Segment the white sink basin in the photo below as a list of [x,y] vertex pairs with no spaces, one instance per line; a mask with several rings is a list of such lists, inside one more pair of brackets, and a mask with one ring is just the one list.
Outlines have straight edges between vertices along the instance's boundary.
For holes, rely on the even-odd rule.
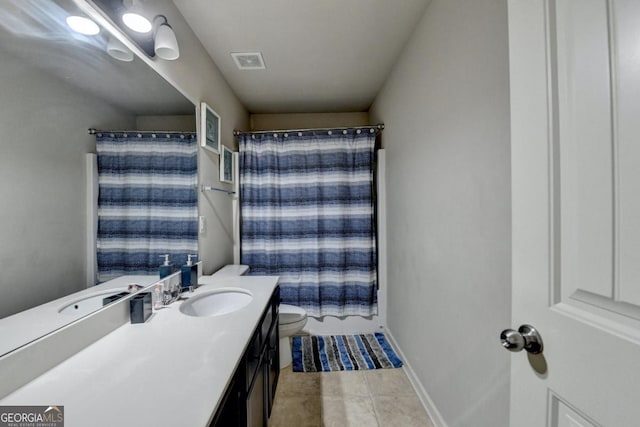
[[100,308],[103,307],[103,299],[122,292],[129,292],[125,289],[110,289],[88,295],[73,301],[62,306],[58,311],[59,314],[65,315],[82,316],[91,313]]
[[243,289],[235,288],[222,288],[194,296],[180,305],[180,310],[183,314],[196,317],[218,316],[234,312],[246,306],[252,301],[253,297],[251,293]]

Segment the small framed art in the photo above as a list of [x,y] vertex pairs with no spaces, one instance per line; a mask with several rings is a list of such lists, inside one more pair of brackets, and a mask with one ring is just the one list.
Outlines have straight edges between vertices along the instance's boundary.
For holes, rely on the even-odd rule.
[[220,154],[220,181],[223,182],[233,184],[234,180],[234,170],[233,151],[223,145],[222,147],[222,151]]
[[215,153],[220,153],[220,148],[221,144],[220,139],[220,116],[203,101],[201,104],[201,119],[200,136],[201,140],[200,144],[202,147]]

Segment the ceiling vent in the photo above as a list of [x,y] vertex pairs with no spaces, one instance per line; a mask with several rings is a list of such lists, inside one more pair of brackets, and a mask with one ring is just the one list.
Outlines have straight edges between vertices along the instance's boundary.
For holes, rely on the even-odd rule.
[[241,53],[230,53],[239,70],[252,70],[265,69],[266,67],[261,52],[243,52]]

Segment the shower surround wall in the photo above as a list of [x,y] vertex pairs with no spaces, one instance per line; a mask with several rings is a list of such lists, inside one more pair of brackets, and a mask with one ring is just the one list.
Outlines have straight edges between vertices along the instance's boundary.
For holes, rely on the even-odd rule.
[[372,122],[385,122],[382,142],[387,155],[388,219],[388,328],[428,396],[436,425],[491,427],[506,427],[509,422],[509,354],[499,345],[498,334],[503,328],[511,326],[510,247],[510,168],[507,12],[507,0],[433,0],[369,112]]

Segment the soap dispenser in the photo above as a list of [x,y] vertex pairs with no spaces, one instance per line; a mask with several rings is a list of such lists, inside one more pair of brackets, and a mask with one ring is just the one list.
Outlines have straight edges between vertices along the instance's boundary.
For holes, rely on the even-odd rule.
[[165,258],[163,264],[159,267],[159,271],[160,279],[161,279],[170,275],[174,273],[175,272],[174,267],[174,265],[170,263],[169,256],[169,254],[165,254],[160,256]]
[[197,282],[198,274],[197,275],[198,268],[197,264],[193,263],[192,259],[198,256],[189,254],[187,257],[188,258],[186,264],[181,267],[181,277],[182,289],[183,291],[189,289],[193,290],[197,286]]

